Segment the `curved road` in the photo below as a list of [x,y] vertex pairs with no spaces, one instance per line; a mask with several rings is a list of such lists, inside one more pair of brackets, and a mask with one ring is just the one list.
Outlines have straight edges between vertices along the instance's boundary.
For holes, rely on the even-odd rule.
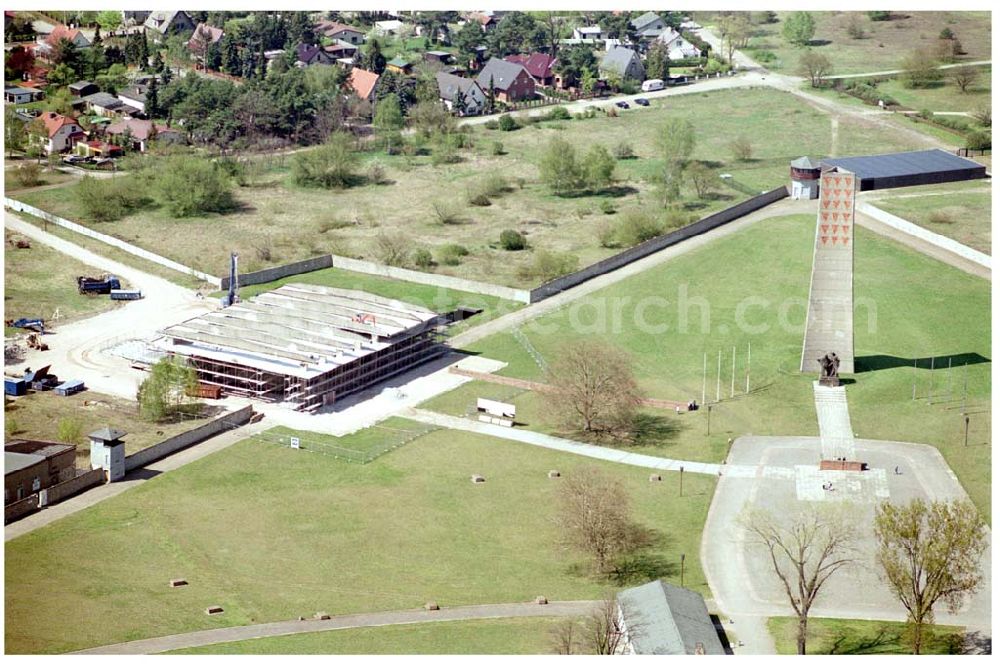
[[151,654],[174,650],[269,637],[357,628],[462,620],[530,617],[569,617],[585,615],[602,602],[596,601],[564,601],[545,604],[527,603],[516,603],[443,608],[437,611],[417,610],[390,611],[339,616],[335,616],[328,620],[301,621],[297,620],[205,630],[90,648],[74,654]]

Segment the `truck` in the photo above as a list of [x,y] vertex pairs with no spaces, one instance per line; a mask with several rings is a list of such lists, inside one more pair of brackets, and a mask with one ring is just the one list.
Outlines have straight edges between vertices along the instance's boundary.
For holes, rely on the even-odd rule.
[[142,292],[139,290],[112,289],[110,293],[110,300],[138,300],[143,298]]
[[650,79],[643,81],[641,88],[643,92],[650,92],[664,89],[664,81],[661,79]]
[[121,285],[120,281],[115,275],[106,275],[97,278],[82,276],[77,277],[77,281],[79,293],[84,294],[110,294],[112,290],[121,290]]

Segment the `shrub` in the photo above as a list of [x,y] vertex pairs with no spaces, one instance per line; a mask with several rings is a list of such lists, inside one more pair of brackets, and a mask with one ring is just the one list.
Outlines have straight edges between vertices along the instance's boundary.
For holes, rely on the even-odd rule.
[[436,219],[439,223],[444,225],[457,224],[461,222],[459,215],[458,207],[449,201],[442,201],[438,201],[432,202],[431,207]]
[[384,264],[389,266],[402,267],[406,265],[411,245],[408,239],[400,235],[392,235],[384,233],[379,233],[374,240],[374,250],[377,258]]
[[432,267],[434,264],[433,256],[429,250],[425,248],[419,248],[414,252],[414,256],[413,260],[415,265],[419,268],[426,269]]
[[619,246],[620,244],[617,238],[617,230],[615,226],[608,221],[602,221],[597,227],[596,235],[599,245],[604,248],[614,248]]
[[495,172],[491,172],[482,178],[479,182],[480,188],[487,196],[494,197],[498,196],[507,191],[509,187],[508,181],[502,174]]
[[297,185],[338,189],[347,188],[354,184],[356,178],[354,171],[359,160],[353,148],[353,142],[350,136],[338,131],[330,135],[327,143],[317,148],[298,153],[293,156],[291,168],[293,182]]
[[975,131],[969,133],[966,137],[966,148],[977,150],[984,150],[991,149],[991,133],[984,131]]
[[184,217],[206,213],[223,213],[235,208],[235,200],[232,193],[232,184],[224,169],[215,164],[193,156],[176,155],[164,159],[157,169],[159,175],[152,183],[152,192],[154,199],[174,217]]
[[776,54],[769,50],[757,49],[750,52],[753,59],[762,64],[767,64],[775,62],[777,58]]
[[347,221],[336,219],[327,220],[321,221],[318,226],[318,231],[323,234],[350,226],[353,224]]
[[743,135],[732,140],[729,145],[730,150],[734,158],[739,161],[745,162],[752,159],[753,151],[753,147],[750,141]]
[[461,245],[455,244],[449,244],[442,247],[438,251],[439,262],[448,266],[456,266],[461,264],[461,259],[469,254],[468,249]]
[[63,418],[58,423],[58,441],[70,444],[81,444],[83,424],[78,420],[74,418]]
[[609,215],[613,214],[617,211],[614,204],[611,200],[605,199],[600,202],[599,207],[602,213]]
[[385,183],[385,168],[380,162],[375,161],[370,164],[368,171],[368,181],[375,184],[381,184]]
[[481,190],[479,186],[475,185],[469,185],[467,188],[467,201],[470,205],[482,207],[490,206],[492,202],[487,194]]
[[25,163],[16,169],[16,178],[18,183],[24,187],[32,187],[38,185],[41,181],[41,169],[37,162],[31,161]]
[[8,416],[5,420],[5,431],[8,436],[12,436],[20,432],[20,425],[16,419]]
[[984,127],[991,127],[991,106],[980,106],[974,111],[972,113],[973,118]]
[[545,250],[539,250],[535,254],[531,263],[519,271],[522,277],[547,282],[576,270],[580,259],[573,254],[552,252]]
[[887,21],[891,20],[891,13],[888,11],[868,11],[867,14],[871,21],[875,22],[882,21]]
[[548,120],[570,120],[572,116],[566,107],[558,106],[553,108],[546,114],[545,119]]
[[632,144],[624,140],[616,144],[613,151],[614,156],[618,159],[631,159],[635,156]]
[[90,176],[84,176],[75,188],[77,196],[86,216],[95,221],[101,222],[117,220],[125,215],[132,209],[139,206],[142,200],[135,186],[135,181],[131,178],[96,179]]
[[641,211],[632,210],[622,215],[617,231],[617,238],[620,243],[627,247],[633,246],[662,234],[662,226],[649,215]]
[[499,122],[495,119],[490,119],[483,124],[486,129],[495,130],[499,128]]
[[495,156],[505,155],[504,146],[502,142],[498,141],[494,141],[491,146],[491,154]]
[[943,210],[932,211],[929,217],[930,222],[936,224],[952,224],[954,220],[948,212]]
[[511,131],[519,129],[521,125],[518,120],[508,114],[502,114],[498,120],[498,128],[502,131]]
[[524,235],[514,230],[508,229],[501,232],[500,239],[501,246],[504,250],[511,251],[518,251],[523,250],[527,247],[527,242]]

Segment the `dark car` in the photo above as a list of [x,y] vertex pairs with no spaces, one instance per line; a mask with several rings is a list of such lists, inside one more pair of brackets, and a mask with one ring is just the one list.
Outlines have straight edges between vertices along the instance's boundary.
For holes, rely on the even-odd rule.
[[63,158],[63,162],[70,164],[83,163],[88,161],[85,156],[75,155],[70,155]]
[[633,101],[638,105],[645,107],[649,105],[649,101],[647,99],[643,98],[638,98]]
[[615,106],[622,109],[626,109],[630,108],[628,103],[624,101],[620,101],[615,103]]

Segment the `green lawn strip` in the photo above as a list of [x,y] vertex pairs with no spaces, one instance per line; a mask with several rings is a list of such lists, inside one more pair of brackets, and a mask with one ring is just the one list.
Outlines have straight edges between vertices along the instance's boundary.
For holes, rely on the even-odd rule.
[[[432,599],[443,606],[529,601],[541,594],[553,600],[595,599],[609,586],[631,585],[659,577],[678,583],[680,553],[686,554],[685,585],[709,595],[698,557],[701,531],[716,482],[713,477],[687,475],[683,498],[678,497],[674,474],[666,474],[663,483],[649,483],[647,470],[602,462],[463,432],[437,430],[363,466],[255,440],[244,441],[5,544],[6,644],[7,652],[61,652],[110,643],[211,628],[290,619],[320,611],[336,614],[415,608]],[[586,558],[562,547],[554,512],[560,480],[546,478],[550,468],[569,476],[584,466],[597,466],[623,482],[632,500],[637,518],[663,538],[646,557],[631,563],[631,574],[620,579],[590,576]],[[46,622],[69,608],[74,608],[74,622]],[[208,617],[203,610],[214,603],[224,607],[224,614]],[[168,580],[184,576],[190,585],[171,589]],[[487,483],[471,484],[470,474],[484,474]],[[357,434],[343,438],[348,447]]]
[[[911,654],[907,633],[907,624],[902,622],[809,618],[806,647],[807,655],[842,655]],[[925,629],[926,633],[922,654],[961,654],[964,628],[952,626],[930,626]],[[773,617],[768,619],[768,628],[774,638],[778,654],[797,654],[798,620],[792,617]]]
[[26,213],[18,212],[18,217],[56,236],[104,257],[167,280],[179,286],[194,289],[205,286],[204,282],[197,278],[168,268],[154,262],[149,261],[106,243],[47,222],[42,219]]
[[[19,249],[8,242],[13,238],[25,238],[16,232],[5,231],[4,319],[42,318],[51,326],[112,309],[120,304],[105,295],[84,295],[79,293],[76,282],[77,276],[94,275],[96,269],[52,249],[40,242],[28,239],[32,247]],[[51,319],[58,309],[60,317],[58,322]]]
[[260,435],[260,439],[286,446],[291,446],[291,437],[298,437],[301,450],[337,457],[353,462],[366,463],[433,430],[434,427],[405,419],[393,417],[371,427],[355,433],[346,442],[344,437],[337,437],[320,433],[298,431],[282,426],[272,428]]
[[[65,441],[58,430],[63,422],[75,422],[79,424],[80,438],[72,443],[77,445],[77,467],[90,469],[90,458],[87,434],[105,426],[113,427],[128,433],[124,438],[126,455],[129,455],[175,435],[188,431],[207,422],[210,417],[181,419],[175,422],[155,423],[141,420],[138,416],[136,403],[88,390],[75,396],[62,397],[50,392],[37,392],[15,398],[4,406],[9,437],[57,441]],[[66,380],[73,378],[64,375],[61,368],[53,366],[52,371]]]
[[[31,188],[64,183],[74,180],[73,176],[61,172],[41,171],[39,178],[39,182],[30,186]],[[16,170],[12,169],[4,169],[4,186],[6,195],[15,194],[28,188],[21,184],[18,179]]]
[[[952,82],[953,70],[943,70],[942,80],[929,87],[917,88],[908,88],[897,77],[878,83],[878,89],[904,106],[918,110],[928,109],[932,112],[973,112],[981,108],[989,106],[991,101],[991,66],[976,67],[979,74],[977,80],[964,93]],[[974,118],[966,118],[970,125],[978,125]]]
[[934,232],[946,236],[986,254],[991,253],[991,194],[987,191],[912,197],[888,197],[871,201],[875,206]]
[[[706,398],[711,402],[718,395],[725,400],[712,408],[710,441],[706,441],[708,409],[678,418],[677,450],[711,451],[713,455],[725,455],[727,438],[743,435],[818,435],[812,392],[813,377],[798,373],[811,266],[815,219],[811,214],[772,218],[592,294],[521,327],[525,335],[544,358],[553,360],[566,343],[596,335],[632,354],[639,383],[648,397],[702,400],[703,364],[707,365]],[[988,517],[990,490],[990,362],[990,356],[990,284],[860,228],[858,229],[855,265],[855,351],[860,363],[883,368],[857,374],[847,390],[853,426],[860,437],[928,443],[939,448],[980,510]],[[510,363],[499,374],[538,380],[542,372],[512,334],[503,331],[469,346],[467,350]],[[968,365],[968,409],[971,413],[969,447],[963,445],[960,409],[966,361]],[[751,395],[744,396],[747,343],[751,349]],[[921,359],[916,375],[919,401],[912,401],[913,358]],[[932,403],[926,404],[932,381],[929,359],[936,355]],[[737,358],[734,399],[728,400],[733,387],[732,364],[734,346]],[[949,356],[953,357],[950,400],[947,365]],[[737,318],[737,308],[742,308],[744,327]]]
[[[240,287],[241,298],[247,298],[272,290],[289,283],[306,283],[368,292],[388,298],[404,301],[425,307],[436,312],[444,313],[452,311],[459,306],[482,309],[481,313],[464,322],[460,322],[448,328],[450,334],[520,309],[524,304],[496,297],[380,276],[372,275],[336,268],[329,268],[291,276],[267,283]],[[218,297],[224,292],[217,292]]]
[[165,654],[396,654],[401,655],[436,654],[543,654],[551,652],[551,634],[563,619],[541,617],[480,620],[451,621],[328,631],[233,642],[173,651]]

